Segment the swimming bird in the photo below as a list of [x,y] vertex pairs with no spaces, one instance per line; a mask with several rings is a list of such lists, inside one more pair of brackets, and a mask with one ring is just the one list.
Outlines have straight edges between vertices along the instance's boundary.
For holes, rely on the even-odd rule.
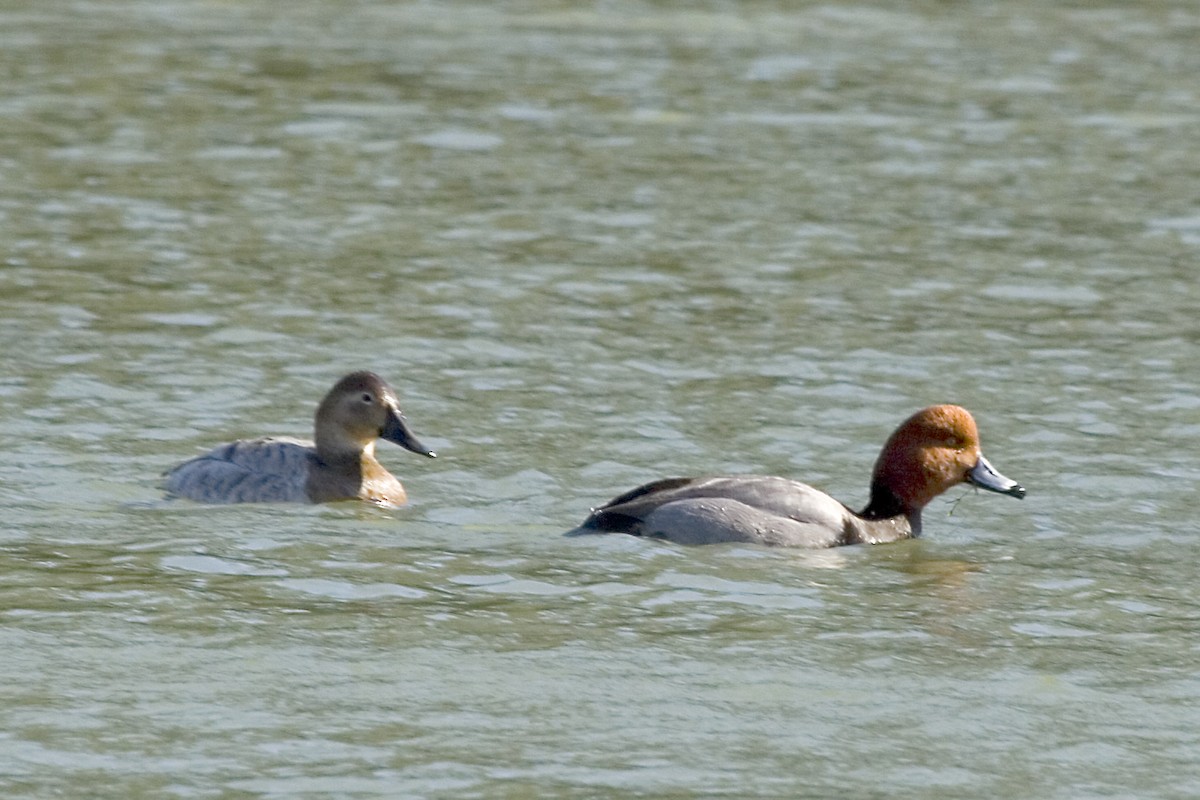
[[967,409],[954,405],[935,405],[914,413],[891,434],[874,465],[868,505],[857,513],[821,490],[787,478],[754,475],[693,478],[669,478],[649,483],[622,494],[596,509],[570,534],[623,533],[689,544],[745,542],[779,546],[822,548],[863,543],[880,543],[915,537],[921,533],[921,511],[931,500],[953,486],[964,483],[1021,499],[1027,493],[1021,485],[999,473],[982,454],[976,423]]
[[437,455],[418,441],[408,426],[393,388],[374,372],[360,371],[343,376],[321,400],[314,418],[314,441],[278,437],[229,442],[177,466],[165,474],[164,487],[169,495],[207,503],[287,502],[316,503],[356,499],[387,507],[402,506],[408,499],[403,485],[375,458],[375,441],[381,438],[433,459]]

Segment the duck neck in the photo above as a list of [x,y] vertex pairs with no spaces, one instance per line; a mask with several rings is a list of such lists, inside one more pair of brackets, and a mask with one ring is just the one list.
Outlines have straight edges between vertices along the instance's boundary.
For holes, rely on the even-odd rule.
[[919,536],[921,528],[921,517],[920,508],[909,508],[889,489],[879,482],[872,482],[870,502],[858,515],[864,520],[871,522],[905,521],[912,537]]
[[340,469],[351,469],[360,470],[366,465],[374,461],[373,453],[375,444],[371,442],[364,446],[356,442],[351,442],[339,437],[323,436],[318,432],[315,438],[315,447],[318,457],[325,465]]

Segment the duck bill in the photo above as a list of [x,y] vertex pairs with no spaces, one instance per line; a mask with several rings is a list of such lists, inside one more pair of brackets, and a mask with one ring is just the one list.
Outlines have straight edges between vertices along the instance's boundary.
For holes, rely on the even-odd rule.
[[1021,485],[998,472],[981,453],[976,464],[967,474],[967,482],[986,490],[1008,495],[1021,499],[1025,496],[1026,491]]
[[437,457],[435,453],[420,442],[410,429],[404,416],[397,411],[390,411],[387,421],[380,434],[380,438],[393,442],[413,452],[433,458]]

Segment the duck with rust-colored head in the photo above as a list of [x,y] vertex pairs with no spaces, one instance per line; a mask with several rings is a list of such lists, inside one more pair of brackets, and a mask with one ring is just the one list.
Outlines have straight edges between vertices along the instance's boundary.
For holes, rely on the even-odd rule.
[[934,498],[952,487],[966,482],[987,490],[1023,499],[1025,488],[996,471],[982,454],[975,420],[966,409],[953,405],[938,405],[923,409],[904,421],[886,442],[874,466],[869,504],[857,513],[825,493],[803,483],[780,477],[748,476],[667,479],[649,483],[617,497],[595,510],[572,534],[618,532],[691,544],[747,542],[769,545],[816,548],[865,543],[880,543],[915,537],[921,532],[921,510]]
[[314,441],[285,438],[263,438],[230,442],[185,462],[166,473],[164,486],[169,495],[207,503],[285,502],[316,503],[357,499],[388,507],[402,506],[408,499],[403,485],[375,458],[375,441],[381,438],[431,458],[436,454],[420,443],[409,428],[393,388],[373,372],[360,371],[345,376],[325,395],[315,414]]

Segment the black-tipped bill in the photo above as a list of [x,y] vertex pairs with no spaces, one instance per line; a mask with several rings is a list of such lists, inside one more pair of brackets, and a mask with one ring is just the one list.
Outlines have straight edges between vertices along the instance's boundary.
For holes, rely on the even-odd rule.
[[975,466],[968,472],[967,477],[968,482],[983,489],[1012,496],[1020,499],[1025,496],[1026,491],[1021,485],[1001,474],[981,454]]
[[436,454],[420,442],[408,427],[407,422],[403,415],[394,410],[389,410],[387,421],[380,433],[380,438],[393,442],[413,452],[430,457],[435,458]]

